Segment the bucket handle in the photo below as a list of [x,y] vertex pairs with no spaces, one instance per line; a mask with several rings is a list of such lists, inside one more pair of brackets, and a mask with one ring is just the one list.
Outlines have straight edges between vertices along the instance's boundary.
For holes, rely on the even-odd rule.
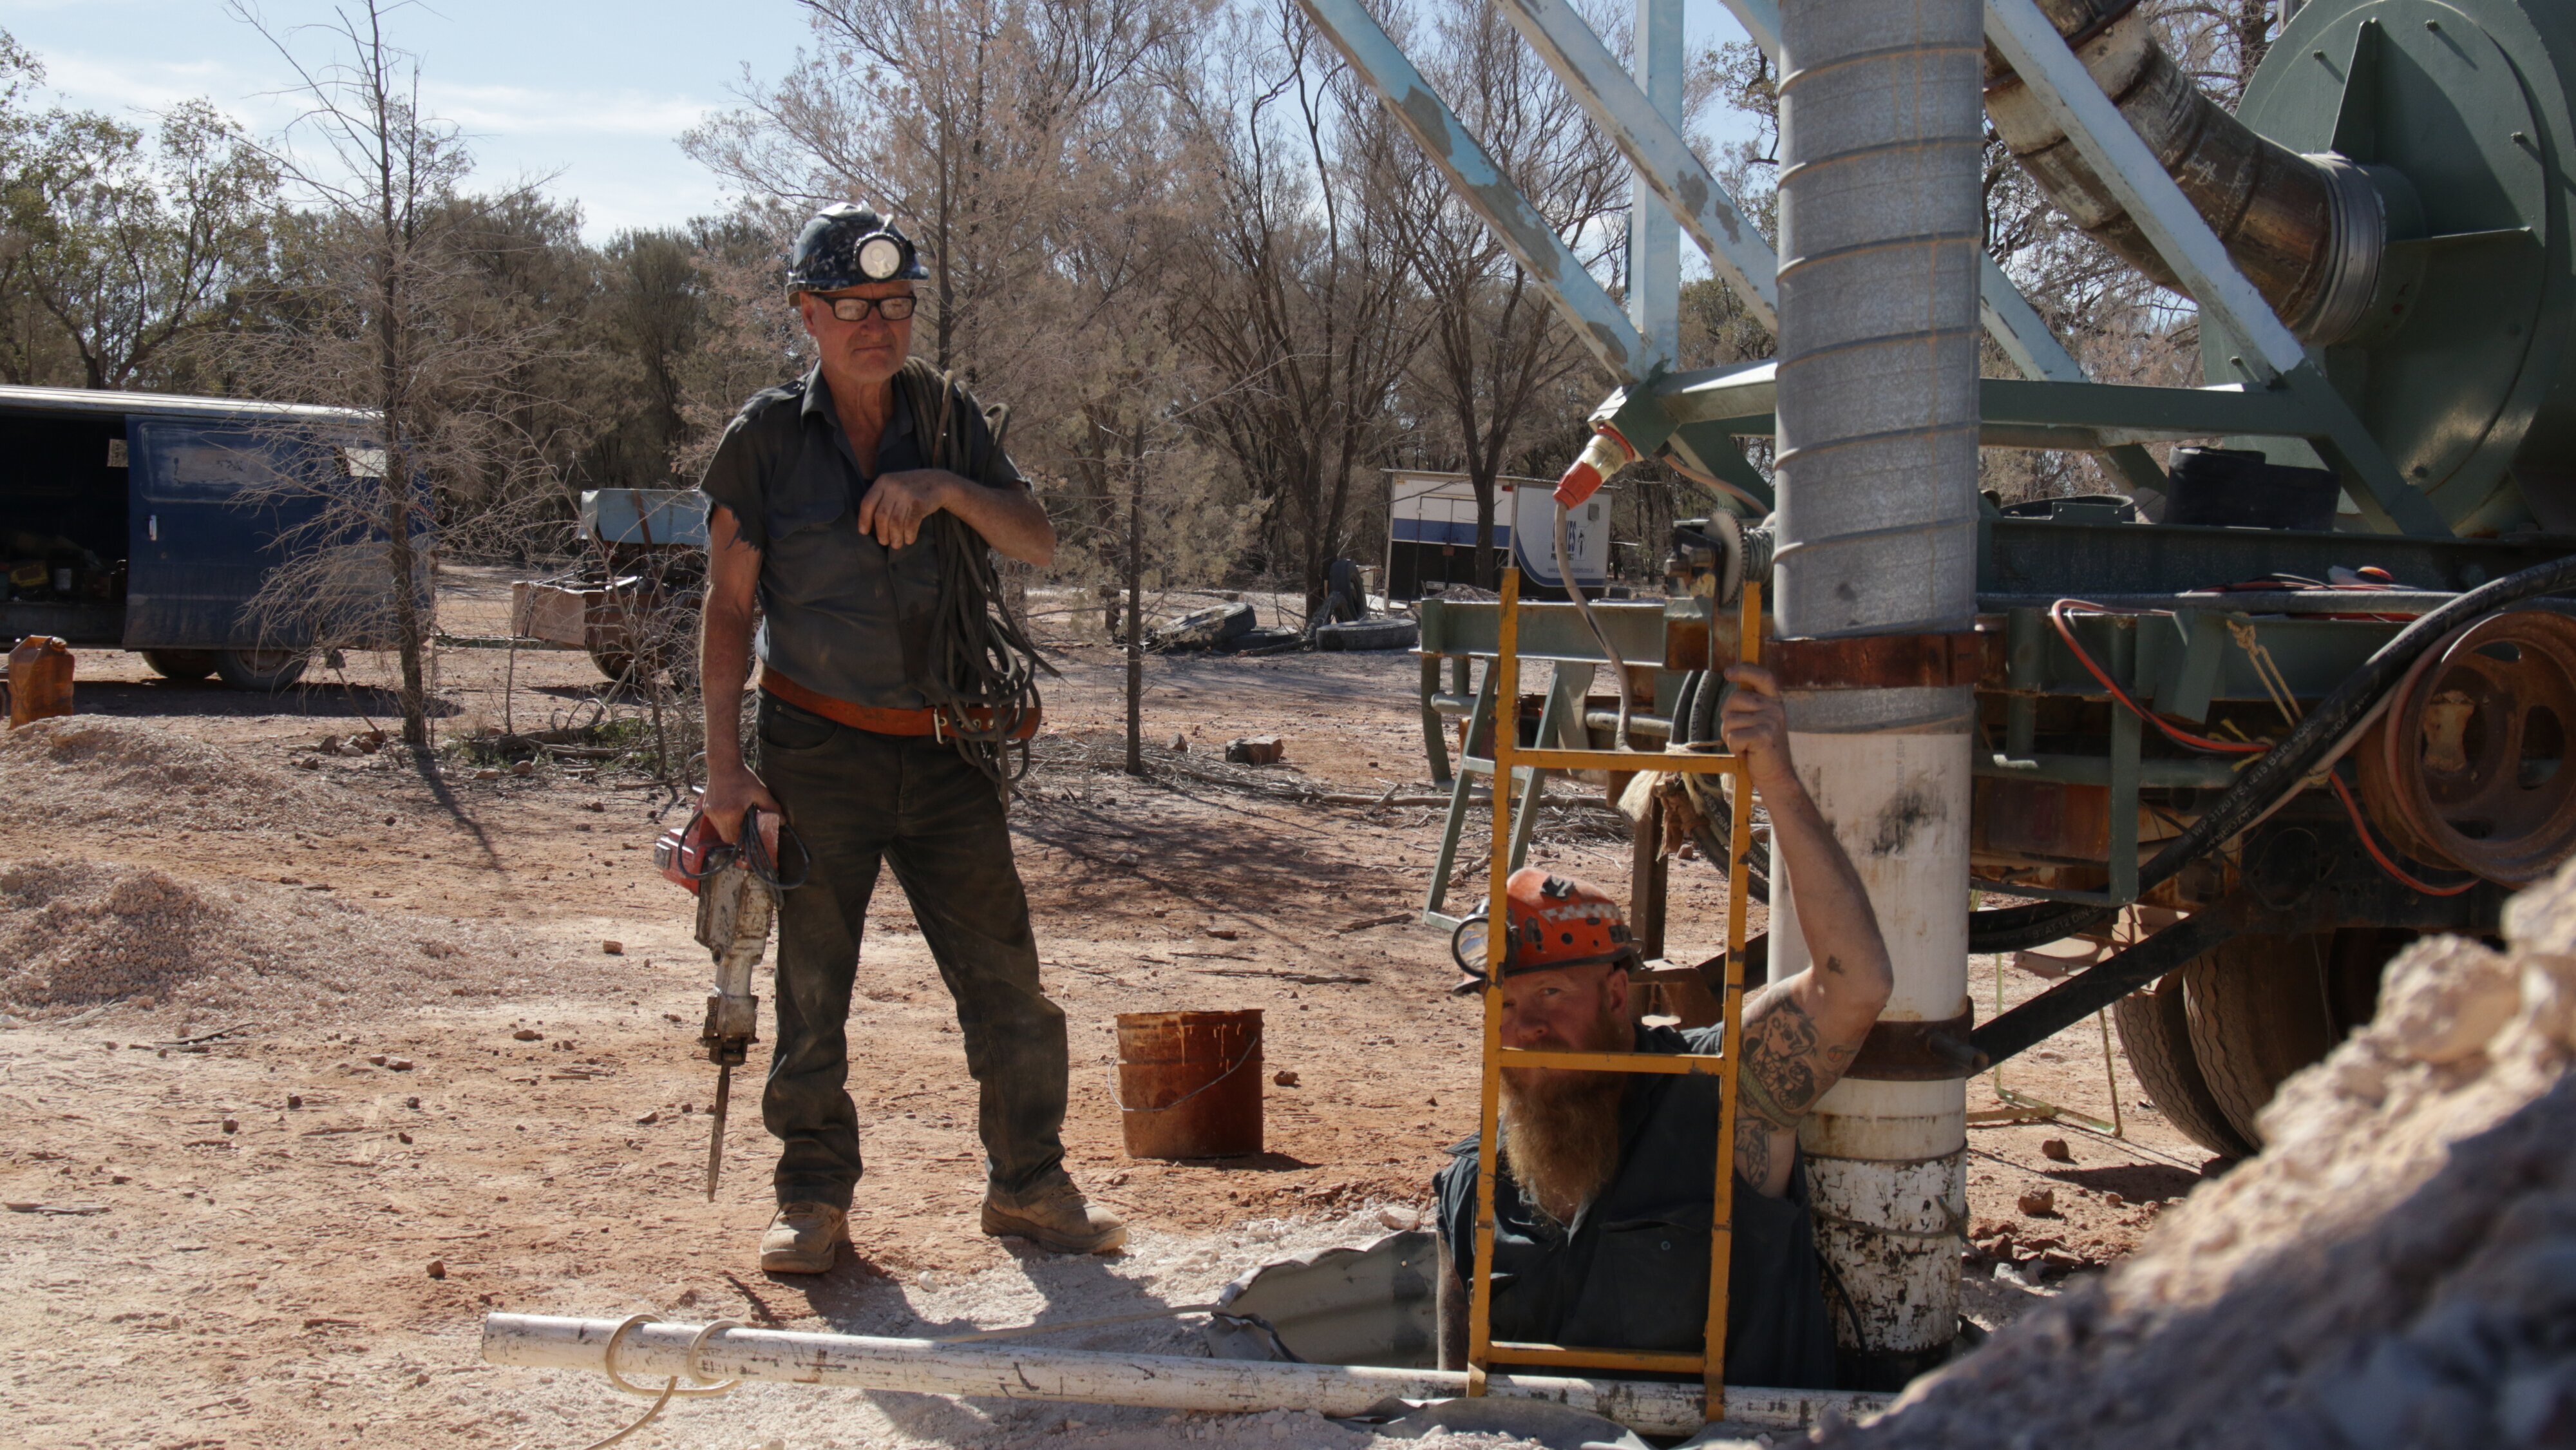
[[1259,1055],[1259,1048],[1257,1044],[1248,1047],[1225,1071],[1170,1103],[1158,1108],[1132,1107],[1125,1103],[1123,1089],[1117,1081],[1117,1068],[1114,1064],[1110,1073],[1113,1099],[1123,1113],[1162,1113],[1172,1111],[1230,1078]]

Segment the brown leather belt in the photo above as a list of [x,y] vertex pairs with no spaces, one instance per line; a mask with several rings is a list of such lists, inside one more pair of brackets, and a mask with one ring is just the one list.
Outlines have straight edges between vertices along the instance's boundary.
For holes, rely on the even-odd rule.
[[[945,738],[948,732],[939,711],[932,707],[897,709],[868,706],[831,697],[804,687],[765,664],[760,673],[759,688],[785,702],[851,728],[892,736]],[[1040,726],[1041,712],[1034,709],[1019,721],[1009,738],[1016,741],[1031,738]],[[992,729],[994,714],[988,710],[968,710],[967,717],[979,731]]]

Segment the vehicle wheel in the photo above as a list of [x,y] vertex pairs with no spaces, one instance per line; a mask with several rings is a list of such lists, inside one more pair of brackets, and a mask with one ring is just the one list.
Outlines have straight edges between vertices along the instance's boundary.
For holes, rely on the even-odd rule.
[[147,666],[163,678],[184,682],[201,680],[214,673],[217,667],[214,652],[197,650],[146,650],[141,652]]
[[627,653],[594,647],[588,651],[595,665],[604,677],[613,683],[627,680],[635,667],[634,657]]
[[2247,935],[2183,967],[2189,1035],[2206,1085],[2230,1124],[2248,1144],[2263,1146],[2256,1118],[2285,1078],[2323,1058],[2344,1035],[2336,1020],[2331,986],[2332,932],[2296,936]]
[[213,668],[226,684],[238,689],[266,692],[282,689],[297,682],[305,671],[310,657],[304,650],[222,650],[213,652]]
[[2229,1158],[2250,1156],[2254,1147],[2239,1136],[2212,1095],[2193,1049],[2186,1009],[2183,976],[2179,971],[2114,1003],[2113,1013],[2124,1057],[2159,1112],[2183,1134],[2211,1152]]

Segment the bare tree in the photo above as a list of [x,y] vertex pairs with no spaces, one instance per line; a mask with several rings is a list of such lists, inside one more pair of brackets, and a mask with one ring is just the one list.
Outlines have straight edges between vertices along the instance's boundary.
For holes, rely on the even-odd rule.
[[1174,337],[1224,390],[1196,414],[1203,432],[1234,462],[1265,507],[1264,537],[1273,565],[1293,565],[1310,613],[1323,599],[1326,569],[1348,547],[1358,480],[1374,484],[1406,422],[1392,406],[1430,319],[1420,300],[1408,219],[1440,203],[1379,103],[1353,79],[1293,0],[1268,0],[1211,28],[1182,81],[1179,109],[1195,184],[1214,199],[1204,230],[1180,262],[1171,305]]
[[[462,243],[497,212],[531,199],[533,184],[481,199],[462,193],[470,161],[453,127],[421,110],[417,61],[393,43],[385,24],[400,0],[359,0],[329,21],[289,33],[269,27],[244,0],[227,0],[235,16],[258,28],[292,70],[304,111],[266,155],[302,203],[290,267],[274,284],[264,325],[233,340],[243,378],[255,394],[343,406],[368,416],[366,447],[345,448],[346,467],[283,472],[272,487],[303,519],[252,609],[276,637],[288,641],[390,643],[398,659],[403,741],[417,752],[428,748],[428,662],[434,615],[428,548],[435,529],[446,547],[470,546],[476,530],[509,524],[505,509],[480,518],[438,508],[442,485],[542,465],[542,454],[510,426],[512,379],[547,339],[543,321],[477,317],[475,264]],[[322,36],[324,54],[308,60],[300,38]],[[491,497],[526,500],[534,490],[500,489]],[[360,587],[352,574],[372,573],[375,587]]]
[[[1432,321],[1411,373],[1430,407],[1445,417],[1478,506],[1473,578],[1485,588],[1495,584],[1494,530],[1497,475],[1540,417],[1534,406],[1556,384],[1578,376],[1597,393],[1606,380],[1482,221],[1451,196],[1422,214],[1411,244]],[[1445,0],[1437,12],[1434,83],[1521,192],[1571,246],[1606,240],[1605,221],[1626,211],[1627,171],[1624,162],[1494,8],[1480,0]]]

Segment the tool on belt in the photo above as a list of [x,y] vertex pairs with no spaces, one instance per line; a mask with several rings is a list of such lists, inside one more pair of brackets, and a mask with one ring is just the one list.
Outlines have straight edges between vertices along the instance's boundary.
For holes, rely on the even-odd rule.
[[[654,844],[654,863],[664,876],[697,896],[695,937],[712,952],[715,974],[700,1040],[710,1061],[719,1066],[719,1081],[712,1111],[705,1191],[712,1202],[719,1179],[733,1068],[745,1062],[748,1044],[756,1040],[757,1000],[751,990],[751,977],[764,951],[781,895],[802,885],[809,868],[801,844],[779,815],[754,808],[745,812],[738,843],[725,843],[703,811],[694,813],[686,825],[664,833]],[[782,844],[794,847],[801,866],[795,879],[782,879],[776,866]]]

